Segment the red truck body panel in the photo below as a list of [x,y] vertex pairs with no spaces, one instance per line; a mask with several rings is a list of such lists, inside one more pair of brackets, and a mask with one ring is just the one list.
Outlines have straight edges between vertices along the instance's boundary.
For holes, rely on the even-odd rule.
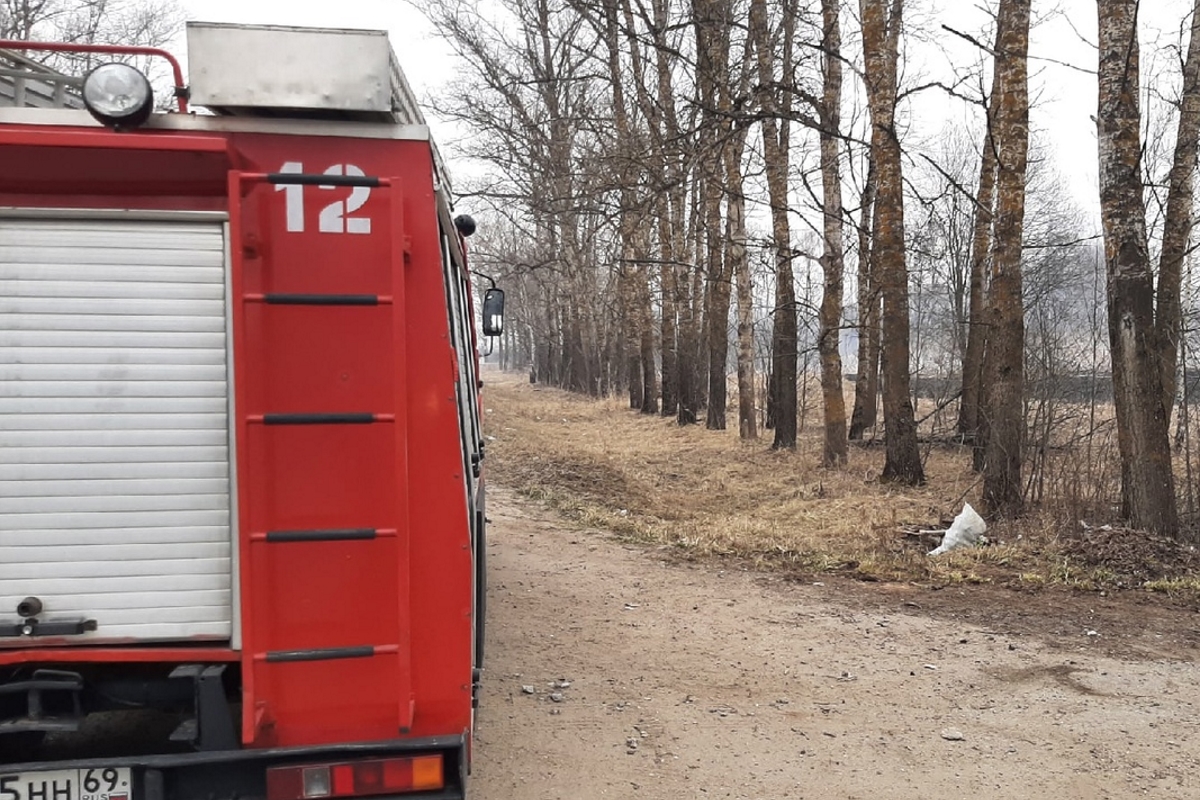
[[[185,643],[72,646],[67,638],[0,644],[0,667],[20,663],[240,661],[243,745],[255,749],[469,733],[472,716],[473,555],[458,395],[459,367],[452,340],[443,237],[458,237],[440,224],[429,140],[325,135],[147,130],[120,133],[97,127],[0,125],[0,206],[11,208],[225,212],[228,216],[233,375],[238,577],[235,610],[241,640],[199,648]],[[283,185],[265,176],[282,172],[319,174],[328,171],[380,178],[377,186]]]

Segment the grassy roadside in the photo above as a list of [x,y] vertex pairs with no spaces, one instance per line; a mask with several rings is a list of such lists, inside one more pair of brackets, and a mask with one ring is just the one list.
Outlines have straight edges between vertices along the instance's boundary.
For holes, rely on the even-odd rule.
[[912,530],[945,528],[965,501],[976,503],[979,489],[967,449],[945,445],[929,449],[926,462],[927,485],[914,489],[882,484],[878,479],[883,463],[883,448],[852,448],[850,467],[836,471],[819,468],[819,430],[803,431],[796,452],[772,452],[769,435],[754,443],[741,443],[736,431],[713,432],[631,412],[620,399],[594,400],[527,383],[523,376],[486,372],[484,397],[489,479],[553,508],[581,524],[606,529],[631,540],[671,547],[681,559],[735,558],[758,569],[783,571],[806,577],[834,573],[871,581],[896,581],[936,586],[988,583],[1026,590],[1060,587],[1089,591],[1149,590],[1189,604],[1200,602],[1200,555],[1194,549],[1136,532],[1059,523],[1037,510],[1018,522],[992,526],[989,546],[954,551],[934,559],[926,556],[939,537],[912,535]]

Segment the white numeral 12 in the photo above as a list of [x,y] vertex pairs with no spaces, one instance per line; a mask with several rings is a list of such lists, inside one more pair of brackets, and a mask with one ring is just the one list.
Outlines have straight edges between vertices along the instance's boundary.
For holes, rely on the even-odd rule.
[[[336,200],[322,208],[318,217],[318,231],[324,233],[370,234],[372,226],[370,218],[349,216],[363,207],[370,197],[370,187],[356,186],[345,200]],[[305,232],[304,184],[277,184],[276,190],[285,192],[286,218],[286,231],[291,232]],[[362,169],[352,164],[335,164],[324,170],[323,174],[333,176],[350,176],[361,177],[365,175]],[[285,174],[301,174],[305,171],[302,162],[285,162],[279,171]],[[332,185],[318,185],[318,189],[329,190],[340,188]]]

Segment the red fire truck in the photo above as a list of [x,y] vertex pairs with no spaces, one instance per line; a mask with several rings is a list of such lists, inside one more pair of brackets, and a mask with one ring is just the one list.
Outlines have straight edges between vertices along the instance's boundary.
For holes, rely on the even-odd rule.
[[[482,654],[484,511],[477,347],[463,238],[475,229],[469,217],[454,218],[443,165],[384,32],[191,23],[188,27],[189,87],[169,53],[144,49],[0,41],[0,52],[88,51],[103,63],[58,93],[84,108],[0,108],[0,800],[179,800],[223,798],[463,797]],[[157,113],[151,83],[122,56],[168,58],[176,80],[170,111]],[[499,333],[504,295],[493,287],[483,300],[484,335]]]

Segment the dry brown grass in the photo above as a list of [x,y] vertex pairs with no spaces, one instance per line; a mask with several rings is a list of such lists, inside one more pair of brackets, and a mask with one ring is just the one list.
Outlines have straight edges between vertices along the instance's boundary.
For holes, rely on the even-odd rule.
[[[1125,570],[1106,563],[1091,563],[1073,543],[1077,535],[1059,516],[1035,513],[1018,522],[997,525],[989,532],[990,546],[956,551],[932,560],[925,555],[938,539],[905,534],[905,528],[944,528],[965,502],[978,502],[978,476],[970,471],[970,450],[950,444],[926,447],[926,486],[909,488],[880,483],[883,447],[852,447],[850,467],[839,471],[819,467],[819,430],[810,423],[795,452],[771,451],[769,430],[759,442],[740,442],[736,429],[716,433],[700,426],[680,427],[673,420],[636,414],[620,399],[593,400],[525,382],[522,376],[488,373],[485,401],[489,478],[555,508],[582,524],[607,529],[630,539],[668,546],[685,558],[733,557],[760,569],[784,570],[808,576],[837,572],[866,580],[905,581],[931,585],[982,582],[1032,589],[1058,584],[1084,589],[1118,588],[1131,585]],[[1191,566],[1158,576],[1177,591],[1192,573]]]

